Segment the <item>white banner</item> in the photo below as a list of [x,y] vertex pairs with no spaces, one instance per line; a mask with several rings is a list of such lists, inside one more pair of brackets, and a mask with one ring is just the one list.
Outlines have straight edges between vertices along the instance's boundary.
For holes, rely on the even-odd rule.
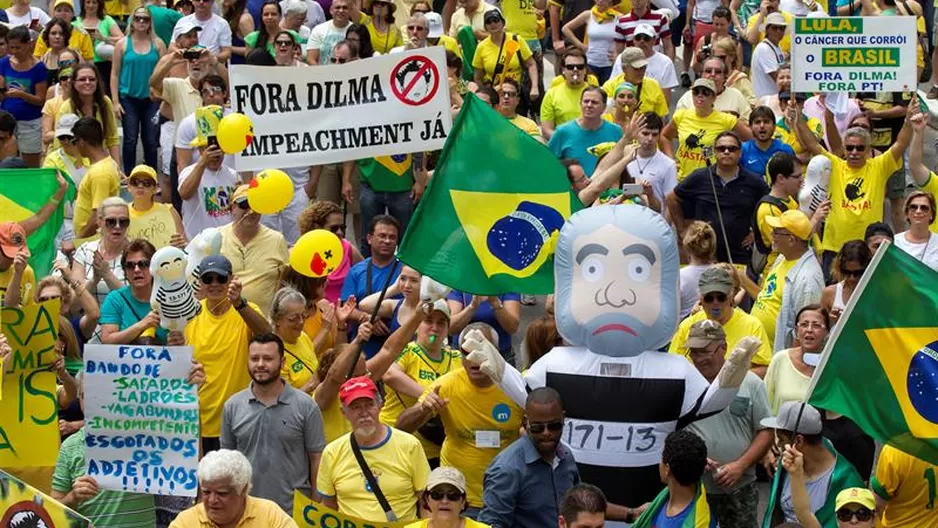
[[907,92],[917,90],[916,52],[918,47],[915,18],[910,16],[795,18],[792,42],[792,91],[806,93],[829,92]]
[[124,345],[89,345],[85,346],[84,400],[86,473],[96,479],[101,488],[122,491],[194,497],[198,487],[196,474],[199,445],[199,416],[197,388],[187,383],[192,357],[192,347],[175,347]]
[[449,91],[444,47],[434,46],[426,48],[334,65],[302,67],[269,67],[237,65],[230,68],[232,108],[250,117],[254,128],[254,140],[236,159],[236,168],[241,171],[310,166],[387,155],[393,155],[441,149],[452,126]]

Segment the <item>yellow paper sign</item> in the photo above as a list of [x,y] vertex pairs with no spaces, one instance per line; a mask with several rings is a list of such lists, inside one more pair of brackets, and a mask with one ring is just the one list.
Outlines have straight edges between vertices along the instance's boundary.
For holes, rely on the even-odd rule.
[[313,501],[298,491],[295,491],[293,516],[294,520],[300,528],[401,528],[411,523],[403,522],[396,523],[367,521],[359,518],[346,515]]
[[27,526],[44,526],[48,528],[82,528],[91,526],[90,521],[42,492],[7,473],[0,471],[0,527]]
[[7,468],[55,466],[59,443],[56,390],[56,374],[49,369],[56,360],[55,348],[58,331],[60,300],[54,300],[21,308],[4,308],[2,312],[2,332],[7,338],[13,353],[6,363],[3,374],[2,395],[3,404],[0,408],[0,467]]

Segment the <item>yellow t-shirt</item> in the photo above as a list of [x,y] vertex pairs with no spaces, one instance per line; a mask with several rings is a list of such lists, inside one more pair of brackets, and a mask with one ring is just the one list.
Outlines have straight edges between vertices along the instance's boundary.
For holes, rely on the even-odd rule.
[[[210,311],[206,300],[201,300],[202,310],[185,328],[186,343],[193,347],[193,358],[204,366],[206,382],[199,388],[199,399],[201,430],[201,437],[220,437],[221,422],[224,403],[235,393],[247,387],[251,380],[247,368],[249,342],[253,334],[239,313],[232,307],[220,316],[215,316]],[[252,309],[261,314],[258,306],[250,301],[245,309]]]
[[588,85],[586,83],[574,88],[569,87],[566,82],[564,82],[548,89],[542,101],[540,113],[541,121],[551,121],[554,125],[555,129],[564,123],[578,118],[581,114],[580,100],[582,93]]
[[510,122],[517,127],[529,135],[536,137],[541,137],[541,131],[536,122],[526,117],[517,114]]
[[[24,269],[20,284],[20,305],[32,304],[32,297],[36,282],[34,270],[28,263],[25,269]],[[14,269],[12,265],[4,271],[0,271],[0,301],[4,298],[8,289],[9,284],[13,277]]]
[[[89,166],[87,171],[79,186],[75,203],[73,224],[76,233],[80,232],[88,223],[92,210],[97,209],[106,198],[117,196],[120,189],[120,170],[116,161],[109,157]],[[73,241],[76,247],[86,241],[94,239],[97,235],[87,238],[77,238]]]
[[871,159],[859,170],[848,167],[846,160],[825,151],[824,155],[831,161],[832,167],[828,191],[832,206],[826,221],[823,239],[823,250],[838,252],[844,243],[850,240],[863,240],[866,227],[872,223],[882,221],[886,183],[891,174],[898,170],[902,164],[902,159],[895,159],[889,151]]
[[[669,113],[669,108],[663,92],[658,81],[647,76],[642,79],[640,94],[638,112],[642,113],[652,111],[664,118]],[[602,87],[610,99],[614,97],[614,93],[617,86],[625,81],[624,73],[605,82]]]
[[380,33],[374,25],[373,20],[366,25],[374,51],[380,54],[386,54],[393,48],[404,45],[403,37],[399,28],[392,25],[388,27],[388,31],[384,33]]
[[[322,313],[317,307],[310,316],[306,320],[304,324],[304,334],[309,337],[312,342],[318,334],[323,325]],[[335,346],[336,331],[334,328],[323,341],[320,345],[320,349],[314,351],[317,356],[325,353]]]
[[[772,359],[772,348],[767,334],[761,322],[753,316],[744,312],[738,308],[734,308],[732,316],[723,326],[727,342],[727,357],[743,337],[752,336],[761,340],[761,346],[751,360],[754,365],[768,365]],[[680,324],[669,347],[669,352],[687,357],[689,360],[689,350],[685,345],[690,327],[695,323],[707,318],[706,312],[701,310],[683,320]]]
[[314,351],[313,342],[305,333],[301,332],[295,344],[284,341],[285,350],[283,366],[281,370],[281,377],[294,388],[301,389],[312,378],[318,367],[319,361]]
[[113,17],[126,16],[130,15],[135,9],[141,5],[141,0],[105,0],[105,13]]
[[502,0],[500,5],[506,20],[506,30],[517,35],[521,38],[527,40],[537,40],[537,20],[534,2],[530,0]]
[[[555,87],[565,83],[565,78],[561,75],[557,75],[551,79],[549,88]],[[598,78],[592,73],[588,73],[586,79],[587,85],[594,86],[599,86]]]
[[153,206],[147,211],[143,212],[136,210],[131,204],[129,208],[131,222],[127,232],[127,238],[131,240],[139,238],[148,240],[158,249],[169,245],[171,236],[176,233],[176,226],[172,204],[154,202]]
[[442,448],[440,462],[442,466],[452,466],[460,469],[466,478],[468,504],[473,507],[482,507],[483,475],[489,464],[498,453],[518,438],[524,412],[496,385],[480,388],[471,383],[465,369],[457,369],[441,377],[427,389],[421,399],[436,387],[440,386],[439,395],[450,402],[440,413],[446,435]]
[[[464,518],[464,528],[490,528],[490,525],[484,524],[473,520],[469,518]],[[423,519],[419,521],[408,525],[404,528],[428,528],[429,523],[429,519]]]
[[289,253],[283,235],[262,225],[257,235],[246,245],[241,243],[233,232],[233,224],[228,224],[218,229],[222,236],[221,254],[231,261],[234,274],[240,279],[243,288],[242,294],[246,299],[257,304],[262,314],[269,314],[273,295],[279,287],[280,274],[289,261]]
[[888,502],[885,508],[880,526],[884,528],[934,528],[938,516],[938,507],[936,507],[936,479],[938,479],[938,467],[901,451],[887,444],[881,451],[871,485],[873,491]]
[[[760,203],[757,209],[756,219],[760,234],[765,245],[770,248],[772,247],[772,233],[774,229],[766,223],[765,218],[769,216],[778,216],[785,211],[778,209],[775,205],[768,203]],[[793,210],[798,208],[799,204],[793,197],[788,197],[787,202],[787,210]],[[769,267],[774,263],[778,253],[773,249],[768,257],[766,266]]]
[[[68,48],[78,51],[84,61],[92,61],[94,58],[94,49],[91,37],[81,25],[73,22],[72,25]],[[48,46],[43,38],[39,38],[35,44],[34,57],[40,57],[48,51]]]
[[[934,172],[930,172],[929,176],[924,185],[920,186],[921,190],[931,193],[935,196],[938,196],[938,176]],[[930,230],[933,232],[938,233],[938,216],[936,216],[936,220],[930,225]]]
[[[418,384],[425,388],[430,386],[434,381],[450,371],[462,368],[461,359],[461,354],[444,346],[440,360],[435,360],[429,357],[424,349],[414,341],[407,345],[398,357],[396,362],[403,372]],[[380,420],[387,425],[394,426],[399,416],[408,408],[414,405],[417,400],[406,395],[401,394],[389,386],[385,386],[386,392],[385,401],[380,414]],[[428,458],[436,458],[440,456],[440,447],[416,432]]]
[[699,117],[694,109],[683,109],[674,111],[673,122],[677,128],[678,138],[678,147],[676,155],[678,166],[677,178],[680,182],[695,170],[706,167],[706,158],[701,149],[705,146],[712,147],[717,137],[720,133],[732,130],[736,125],[738,118],[734,115],[718,111],[714,111],[706,117]]
[[473,68],[484,72],[484,79],[488,82],[494,82],[496,76],[494,75],[497,65],[502,65],[501,71],[498,76],[499,79],[510,78],[521,81],[524,64],[532,55],[530,48],[525,40],[507,31],[504,36],[504,41],[502,46],[495,45],[489,36],[478,44],[472,63]]
[[[780,11],[784,18],[787,24],[786,34],[779,43],[779,48],[785,53],[786,57],[790,55],[791,41],[790,35],[793,27],[794,16],[789,13],[784,11]],[[756,20],[758,17],[758,12],[755,12],[748,20],[747,27],[747,31],[755,26]],[[759,41],[763,40],[766,37],[764,31],[760,31],[759,36]]]
[[[249,496],[246,501],[244,514],[237,528],[287,528],[296,527],[295,521],[276,503],[270,500]],[[169,528],[202,528],[216,526],[207,515],[204,504],[200,503],[183,511],[171,523]]]
[[[387,438],[376,447],[361,447],[361,453],[376,479],[391,508],[401,521],[413,521],[418,518],[417,497],[425,489],[430,470],[428,462],[419,441],[411,434],[387,426]],[[323,452],[317,480],[317,490],[323,496],[336,497],[339,512],[373,522],[386,522],[386,517],[368,484],[352,451],[348,434],[328,444]]]
[[765,282],[749,314],[760,320],[770,342],[769,345],[770,349],[774,349],[774,338],[778,316],[780,311],[785,285],[785,278],[788,272],[798,261],[794,260],[787,260],[782,258],[767,272]]
[[[775,138],[792,147],[796,155],[804,153],[806,149],[798,140],[795,134],[789,130],[783,119],[779,119],[776,125]],[[816,118],[803,115],[806,125],[811,132],[820,143],[824,140],[824,130],[821,121]]]
[[[104,105],[105,107],[103,112],[99,110],[94,117],[103,124],[106,119],[106,135],[104,139],[104,146],[109,149],[121,145],[121,139],[118,133],[118,125],[110,97],[105,96]],[[58,110],[55,119],[56,125],[59,118],[64,115],[70,113],[82,116],[73,110],[72,100],[64,100]],[[60,145],[57,139],[53,139],[52,148],[59,148]]]
[[332,403],[324,408],[320,408],[323,420],[324,434],[325,440],[327,444],[346,434],[351,432],[351,427],[344,414],[338,396],[333,399]]

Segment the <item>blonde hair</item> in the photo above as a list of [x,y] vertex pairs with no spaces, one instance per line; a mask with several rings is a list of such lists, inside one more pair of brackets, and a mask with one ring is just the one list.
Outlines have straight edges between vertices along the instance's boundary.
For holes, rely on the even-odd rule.
[[119,196],[113,196],[107,198],[103,200],[98,208],[98,218],[104,218],[107,209],[113,207],[121,207],[128,211],[129,215],[129,204]]
[[145,33],[155,45],[156,34],[153,29],[154,28],[152,15],[146,7],[141,6],[141,7],[136,8],[130,16],[127,23],[127,36],[128,40],[126,44],[128,46],[132,46],[131,40],[135,32],[133,24],[133,18],[139,10],[146,13],[147,17],[150,19],[149,26]]
[[723,37],[718,39],[711,44],[714,50],[719,50],[725,52],[727,58],[726,65],[729,71],[738,68],[738,61],[736,43],[731,37]]
[[695,220],[686,228],[683,240],[683,244],[686,250],[692,255],[697,258],[711,263],[715,257],[717,246],[716,234],[712,227],[707,223],[699,220]]
[[33,291],[34,293],[34,299],[37,303],[39,302],[40,292],[47,287],[55,287],[60,290],[61,300],[61,306],[70,306],[73,298],[73,291],[64,278],[49,275],[39,281]]

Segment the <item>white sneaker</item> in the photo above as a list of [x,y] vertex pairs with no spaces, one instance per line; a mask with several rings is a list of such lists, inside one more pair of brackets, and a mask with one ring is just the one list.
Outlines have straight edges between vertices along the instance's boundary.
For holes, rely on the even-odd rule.
[[521,294],[521,304],[527,306],[532,306],[537,304],[537,300],[535,295],[529,294]]

